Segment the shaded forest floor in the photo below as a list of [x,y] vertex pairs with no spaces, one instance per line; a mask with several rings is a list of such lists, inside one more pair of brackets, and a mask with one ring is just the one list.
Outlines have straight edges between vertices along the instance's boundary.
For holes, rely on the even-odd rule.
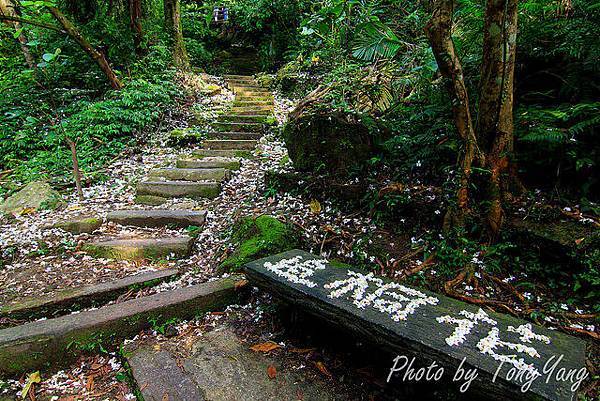
[[[0,271],[0,281],[7,283],[0,290],[0,303],[4,304],[30,297],[45,297],[62,289],[108,281],[138,272],[176,267],[184,272],[178,280],[129,293],[113,302],[119,302],[157,292],[202,282],[217,277],[218,265],[233,251],[230,242],[231,225],[238,217],[268,214],[293,224],[301,232],[306,250],[341,262],[360,265],[384,275],[440,292],[447,291],[448,275],[428,253],[427,239],[438,234],[439,226],[422,227],[419,215],[426,214],[439,225],[445,208],[440,188],[422,184],[402,188],[402,193],[415,199],[413,210],[393,224],[378,224],[368,211],[345,209],[334,199],[328,199],[310,189],[302,189],[313,178],[300,174],[299,187],[288,192],[273,184],[273,178],[296,175],[277,129],[262,138],[253,154],[223,187],[220,195],[214,200],[173,200],[165,206],[172,209],[208,210],[207,223],[193,234],[197,239],[192,257],[180,260],[130,262],[92,258],[79,250],[90,234],[73,235],[48,226],[68,217],[95,215],[104,217],[107,212],[120,208],[138,208],[134,203],[134,186],[150,169],[171,164],[178,155],[193,152],[194,145],[182,149],[168,146],[164,127],[146,145],[131,149],[107,168],[111,178],[83,190],[86,200],[80,201],[72,194],[62,210],[27,213],[1,221],[0,244],[6,266]],[[281,320],[269,297],[254,293],[248,305],[232,307],[224,314],[210,314],[193,322],[174,322],[141,334],[132,341],[157,345],[174,337],[179,341],[191,341],[227,321],[248,346],[274,340],[279,345],[268,353],[286,364],[359,399],[371,399],[380,393],[384,385],[369,369],[357,365],[346,375],[346,366],[352,363],[352,357],[319,341],[317,336],[293,336]],[[487,272],[480,263],[485,255],[475,255],[472,260],[474,267],[468,277],[451,289],[453,296],[504,313],[511,313],[566,332],[598,340],[595,307],[580,300],[561,297],[541,279],[537,279],[527,272]],[[127,385],[129,377],[116,348],[104,353],[91,353],[64,371],[56,372],[36,388],[36,399],[87,400],[132,400],[134,390]],[[186,230],[158,229],[132,229],[109,224],[102,227],[92,236],[104,237],[125,234],[147,237],[183,234]],[[199,99],[208,120],[231,98],[225,90],[221,95]],[[598,223],[571,210],[553,207],[568,221],[582,223],[582,232]],[[281,124],[294,102],[276,95],[276,114]],[[189,103],[168,125],[173,128],[186,126],[193,104]],[[525,214],[531,209],[531,199],[514,206]],[[18,391],[24,382],[11,381],[6,392]],[[3,319],[0,325],[7,327],[23,322]],[[378,368],[389,368],[392,359],[379,362]],[[215,82],[223,82],[217,77],[210,77]],[[598,355],[595,347],[592,355]]]

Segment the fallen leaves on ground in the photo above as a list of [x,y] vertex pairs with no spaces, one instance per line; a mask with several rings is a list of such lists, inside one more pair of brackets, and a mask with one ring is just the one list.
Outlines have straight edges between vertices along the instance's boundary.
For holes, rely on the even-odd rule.
[[319,214],[321,212],[322,208],[320,203],[318,200],[312,199],[314,200],[311,200],[309,205],[310,207],[311,212],[315,214]]
[[280,348],[278,344],[271,341],[270,341],[262,343],[256,344],[250,347],[250,349],[256,352],[262,352],[267,353],[273,350]]
[[332,378],[332,376],[323,362],[319,361],[317,362],[315,362],[315,366],[318,368],[320,372],[327,376],[327,377]]
[[27,396],[34,383],[41,383],[41,378],[40,373],[41,372],[37,371],[33,373],[32,373],[28,376],[27,380],[22,390],[20,395],[22,399],[25,399]]
[[273,379],[275,378],[277,374],[277,370],[276,369],[273,365],[269,365],[267,369],[268,378]]
[[244,287],[248,284],[248,280],[240,280],[235,283],[235,289],[237,290]]

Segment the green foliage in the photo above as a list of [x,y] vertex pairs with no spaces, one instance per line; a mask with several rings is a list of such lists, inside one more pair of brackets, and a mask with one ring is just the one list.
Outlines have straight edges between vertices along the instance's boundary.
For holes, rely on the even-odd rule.
[[600,249],[592,249],[590,254],[585,256],[582,261],[584,268],[583,272],[576,275],[573,289],[575,293],[582,296],[594,306],[596,312],[600,312]]
[[239,269],[246,263],[270,255],[293,249],[298,247],[300,242],[297,232],[289,225],[282,222],[271,216],[262,215],[256,218],[248,217],[243,218],[236,222],[232,230],[231,241],[235,248],[234,253],[221,264],[220,269],[228,271],[234,271]]
[[510,265],[511,259],[511,252],[516,246],[508,242],[503,242],[491,245],[482,244],[478,241],[473,240],[465,232],[455,231],[444,235],[431,236],[424,241],[426,249],[429,254],[434,253],[437,262],[436,267],[439,272],[447,279],[453,278],[463,269],[470,266],[471,274],[482,269],[488,272],[498,273],[505,270]]
[[403,44],[389,27],[379,22],[370,22],[358,26],[359,34],[355,41],[355,46],[352,54],[356,58],[367,61],[373,61],[379,58],[393,58],[402,47]]
[[[9,92],[12,96],[5,98],[7,102],[0,101],[0,106],[5,112],[0,137],[0,167],[14,170],[13,179],[17,181],[28,181],[40,178],[49,178],[53,180],[70,180],[70,152],[65,140],[66,136],[76,142],[80,166],[84,175],[93,179],[98,170],[118,153],[147,127],[157,121],[178,94],[176,87],[170,82],[153,83],[140,79],[130,81],[122,91],[110,91],[103,99],[98,100],[77,96],[77,90],[63,92],[60,106],[56,107],[53,96],[46,91],[27,93],[25,87]],[[31,115],[32,111],[37,113],[36,118]],[[14,99],[22,95],[18,102]]]

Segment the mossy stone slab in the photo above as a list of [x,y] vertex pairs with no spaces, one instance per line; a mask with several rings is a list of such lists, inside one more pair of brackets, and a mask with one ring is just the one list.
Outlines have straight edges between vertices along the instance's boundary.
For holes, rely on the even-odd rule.
[[144,195],[136,194],[135,201],[136,204],[152,206],[159,206],[165,203],[168,199],[164,197],[152,195]]
[[231,170],[237,170],[242,166],[239,160],[231,158],[215,157],[205,157],[201,159],[178,159],[175,165],[179,168],[194,168],[198,169],[211,168],[223,168]]
[[96,257],[103,258],[123,260],[157,259],[171,257],[179,258],[188,256],[191,252],[193,241],[193,237],[183,236],[184,237],[164,238],[134,239],[119,239],[89,243],[83,245],[82,250]]
[[194,199],[205,198],[216,198],[220,192],[222,186],[217,182],[201,182],[179,181],[146,181],[138,184],[136,188],[138,195],[148,195],[166,198],[183,198],[185,197]]
[[228,114],[223,114],[218,117],[218,121],[229,122],[253,123],[270,124],[274,124],[276,121],[274,117],[270,118],[264,115],[239,115],[227,113]]
[[218,131],[233,132],[260,132],[264,130],[263,124],[250,122],[251,123],[243,122],[245,123],[233,122],[219,122],[214,124],[213,125],[214,129]]
[[[482,394],[484,399],[497,400],[535,400],[570,401],[577,398],[571,387],[576,380],[559,380],[556,369],[551,375],[546,366],[559,361],[559,368],[568,372],[585,373],[586,343],[580,339],[536,325],[514,317],[482,310],[477,306],[427,291],[394,283],[389,280],[358,269],[331,265],[325,260],[300,250],[294,250],[248,263],[244,269],[251,283],[279,296],[286,301],[358,336],[363,337],[398,356],[415,356],[425,367],[434,362],[443,367],[450,380],[461,365],[463,369],[476,369],[477,375],[467,395]],[[539,374],[525,393],[520,390],[528,373]],[[399,382],[392,380],[389,385],[402,385],[401,379],[406,370],[399,370],[397,374]]]
[[257,140],[235,139],[222,139],[218,140],[207,140],[202,143],[203,148],[207,149],[226,150],[246,150],[250,151],[254,149],[257,144]]
[[7,304],[0,307],[0,315],[13,318],[28,317],[37,317],[43,314],[47,317],[54,315],[56,312],[74,307],[86,307],[101,302],[113,299],[132,288],[154,285],[165,280],[171,279],[179,274],[178,269],[167,269],[142,273],[104,283],[81,287],[72,288],[61,290],[49,297],[34,297],[22,299]]
[[81,351],[95,344],[101,344],[106,347],[115,346],[121,340],[135,335],[151,326],[151,321],[163,322],[172,318],[189,319],[208,311],[218,311],[233,303],[239,303],[244,286],[239,276],[230,277],[127,301],[57,318],[33,322],[11,328],[0,330],[0,378],[12,377],[44,368],[67,366]]
[[259,139],[264,135],[260,132],[238,132],[216,131],[212,131],[207,134],[207,137],[212,140],[213,139],[236,140],[257,140]]
[[223,181],[229,178],[230,174],[229,170],[222,168],[192,169],[186,168],[160,168],[149,171],[149,178],[153,180],[156,179],[176,180],[191,181]]
[[126,226],[151,227],[172,227],[185,228],[191,226],[201,227],[205,223],[206,215],[206,211],[180,210],[121,210],[112,212],[107,215],[107,221]]
[[102,226],[103,222],[102,218],[92,217],[84,218],[59,222],[54,225],[53,228],[57,228],[69,232],[73,234],[90,233],[94,232]]
[[244,150],[229,150],[207,149],[197,149],[192,152],[193,157],[202,158],[227,157],[225,158],[243,158],[250,159],[253,157],[252,152]]

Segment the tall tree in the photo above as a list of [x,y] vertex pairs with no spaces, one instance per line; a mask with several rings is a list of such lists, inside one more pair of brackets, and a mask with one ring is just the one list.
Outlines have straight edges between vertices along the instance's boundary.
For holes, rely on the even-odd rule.
[[[19,43],[24,57],[27,64],[30,69],[35,69],[36,65],[35,60],[29,49],[27,45],[28,41],[25,35],[22,30],[22,26],[20,22],[15,20],[16,21],[7,21],[7,23],[12,23],[14,27],[19,33],[17,39]],[[0,0],[0,15],[8,17],[19,17],[19,12],[12,0]]]
[[189,60],[184,43],[181,25],[180,0],[163,0],[164,7],[165,27],[171,39],[173,48],[173,56],[175,65],[180,68],[185,69],[189,69]]
[[490,203],[488,214],[488,223],[492,233],[497,234],[503,222],[504,216],[502,205],[502,192],[508,188],[508,175],[511,155],[513,151],[514,135],[513,107],[514,89],[514,75],[517,39],[518,0],[488,0],[485,17],[480,100],[478,112],[478,131],[480,145],[486,156],[486,167],[490,173],[488,184],[488,199]]
[[484,27],[482,70],[479,96],[480,100],[476,125],[474,124],[460,60],[457,55],[452,37],[454,6],[454,0],[434,0],[432,17],[425,29],[441,73],[446,81],[451,100],[456,128],[463,142],[463,150],[460,155],[461,175],[458,197],[458,209],[454,215],[460,224],[469,207],[469,188],[473,162],[489,170],[488,191],[489,208],[487,214],[487,222],[492,239],[496,237],[503,223],[504,215],[502,204],[502,192],[507,188],[506,177],[513,148],[513,98],[517,27],[517,10],[518,0],[487,0]]
[[138,56],[144,55],[143,40],[143,31],[141,22],[142,16],[142,0],[128,0],[129,11],[130,21],[130,26],[133,33],[133,36],[135,51]]

